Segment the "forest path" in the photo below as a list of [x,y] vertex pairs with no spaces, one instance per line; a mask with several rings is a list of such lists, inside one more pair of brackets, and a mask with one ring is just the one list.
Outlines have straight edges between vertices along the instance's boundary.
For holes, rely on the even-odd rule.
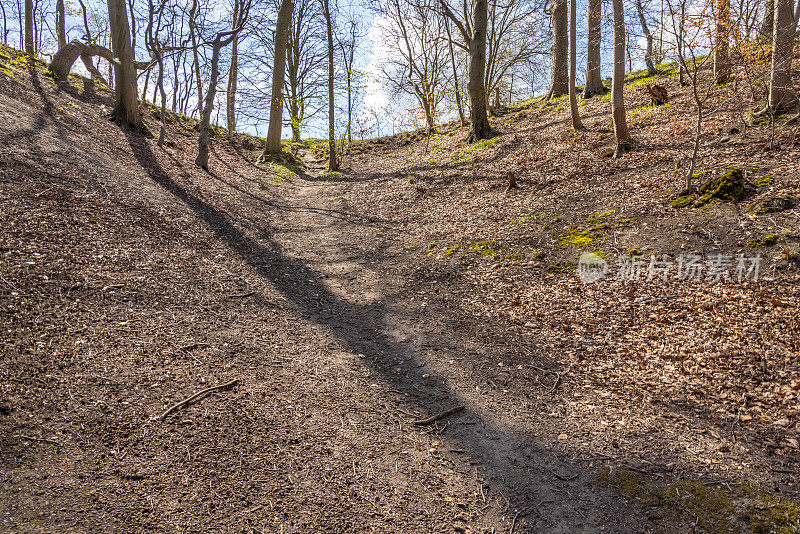
[[[370,404],[382,412],[378,421],[397,421],[383,455],[409,454],[403,450],[409,441],[417,444],[413,455],[422,455],[430,473],[454,494],[472,495],[473,504],[460,503],[466,512],[478,506],[478,522],[467,521],[472,529],[479,525],[488,531],[547,532],[642,532],[647,522],[641,513],[597,480],[597,470],[573,463],[536,429],[525,424],[525,413],[537,409],[537,401],[517,403],[505,397],[499,385],[508,377],[502,366],[503,354],[508,351],[502,330],[488,336],[460,319],[458,310],[443,308],[433,295],[420,294],[403,272],[399,231],[388,221],[366,219],[355,215],[342,196],[349,183],[323,180],[324,163],[302,152],[307,172],[281,189],[282,200],[292,216],[275,218],[273,240],[284,244],[283,252],[289,261],[306,269],[302,275],[309,283],[299,301],[312,322],[323,325],[334,343],[345,347],[339,355],[327,354],[327,366],[358,369],[357,374],[371,378],[348,393],[374,401]],[[539,402],[559,404],[554,392],[561,377],[552,369],[542,368],[536,381],[545,384],[541,391],[531,389],[531,397],[547,396]],[[429,426],[412,426],[413,420],[464,406],[464,410]],[[498,366],[487,372],[472,361],[472,354],[492,358],[495,352]],[[436,487],[424,487],[420,499],[434,508],[453,499],[437,504]],[[389,428],[366,428],[367,433],[387,432]]]

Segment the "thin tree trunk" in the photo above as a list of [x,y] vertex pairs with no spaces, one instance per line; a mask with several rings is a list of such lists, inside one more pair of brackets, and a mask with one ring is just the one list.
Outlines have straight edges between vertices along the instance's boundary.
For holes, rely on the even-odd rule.
[[572,125],[575,130],[580,130],[584,128],[581,122],[577,101],[576,80],[576,64],[577,44],[576,21],[576,0],[571,0],[570,5],[570,21],[569,34],[570,44],[569,87],[569,93],[571,112]]
[[716,27],[716,31],[714,55],[714,70],[715,82],[719,85],[727,83],[730,77],[731,71],[731,65],[729,51],[730,6],[730,0],[717,0]]
[[653,76],[656,72],[656,71],[653,59],[653,38],[647,23],[645,16],[642,0],[636,0],[636,7],[641,27],[646,40],[645,62],[648,70],[648,76]]
[[448,38],[449,52],[453,73],[454,91],[456,103],[461,125],[464,126],[468,124],[464,112],[459,84],[457,66],[456,66],[454,49],[452,41],[452,37],[450,29],[450,23],[449,19],[445,17],[445,26]]
[[197,108],[199,117],[203,117],[203,93],[201,77],[201,70],[200,66],[196,35],[195,17],[198,5],[198,0],[193,0],[192,8],[191,8],[188,21],[193,52],[194,68],[197,86],[198,100]]
[[553,35],[552,58],[551,85],[549,96],[551,98],[559,97],[568,93],[568,33],[567,29],[568,23],[568,0],[553,0],[552,15],[551,14]]
[[25,52],[31,56],[35,56],[34,39],[33,12],[33,0],[25,0],[25,31],[24,36]]
[[601,75],[601,44],[602,0],[589,0],[587,54],[587,62],[586,81],[583,94],[583,98],[589,98],[601,94],[605,94],[608,90],[603,83]]
[[338,170],[339,162],[336,151],[335,135],[334,98],[334,51],[331,14],[329,4],[329,0],[322,0],[324,14],[326,22],[328,49],[328,132],[329,154],[329,171],[333,172]]
[[56,9],[57,17],[56,24],[57,44],[59,49],[66,45],[67,41],[66,37],[65,22],[65,9],[64,0],[57,0],[56,5]]
[[274,63],[272,77],[272,84],[270,108],[270,117],[264,155],[271,154],[277,154],[281,152],[281,138],[283,107],[283,99],[282,92],[284,83],[288,34],[293,8],[293,0],[282,0],[277,17],[274,42]]
[[792,82],[792,68],[793,50],[795,31],[792,0],[775,0],[775,9],[769,101],[768,105],[771,112],[780,112],[795,108],[798,102],[798,96]]
[[137,131],[147,132],[138,109],[138,98],[136,82],[136,72],[134,62],[134,53],[131,43],[125,0],[107,0],[113,50],[116,94],[116,103],[112,115],[112,120],[121,125],[127,126]]
[[625,59],[626,37],[624,15],[622,0],[612,0],[614,35],[614,64],[612,82],[612,93],[611,98],[612,116],[616,141],[615,159],[619,157],[629,149],[629,132],[626,120],[626,113],[623,94],[625,71]]
[[[228,82],[226,104],[226,111],[228,134],[233,135],[236,129],[235,105],[238,77],[238,34],[232,42],[231,55],[231,60],[228,78]],[[234,6],[233,25],[235,28],[238,24],[238,20],[240,4],[239,0],[236,0]]]

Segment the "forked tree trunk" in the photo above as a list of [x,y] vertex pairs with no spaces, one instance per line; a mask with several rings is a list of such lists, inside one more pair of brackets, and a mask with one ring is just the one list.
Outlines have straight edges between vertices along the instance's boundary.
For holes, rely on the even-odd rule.
[[730,0],[717,0],[715,47],[714,52],[714,75],[716,84],[720,85],[728,82],[731,72],[731,65],[729,51],[730,6]]
[[601,33],[602,11],[602,0],[589,0],[588,27],[587,52],[587,66],[586,81],[583,94],[583,98],[590,98],[597,95],[605,94],[608,90],[603,83],[601,75]]
[[648,72],[648,76],[653,76],[656,72],[656,71],[653,59],[653,38],[646,20],[644,10],[642,3],[642,0],[636,0],[636,7],[641,27],[646,40],[645,61]]
[[612,116],[616,141],[615,158],[619,157],[629,149],[629,132],[626,120],[626,113],[623,94],[625,71],[625,59],[626,37],[624,14],[622,0],[612,0],[614,35],[614,64],[612,82],[612,93],[611,98]]
[[576,39],[577,35],[576,30],[576,0],[571,0],[570,5],[570,26],[569,30],[570,38],[569,92],[572,124],[575,130],[581,130],[583,127],[581,121],[577,102],[576,81],[576,64],[577,44]]
[[127,126],[136,131],[147,132],[139,112],[136,78],[136,71],[134,63],[134,52],[131,44],[130,31],[128,24],[127,8],[124,0],[108,0],[108,6],[114,64],[116,96],[116,103],[112,115],[112,120],[121,125]]
[[798,96],[792,82],[792,64],[795,29],[792,0],[775,0],[775,8],[770,87],[769,100],[768,104],[771,111],[778,112],[794,109],[798,102]]
[[552,57],[551,84],[549,97],[554,98],[567,94],[569,90],[568,85],[568,18],[567,14],[568,8],[568,0],[553,0],[552,15],[551,14],[553,36]]
[[271,154],[277,154],[281,152],[281,138],[283,107],[283,97],[282,93],[284,84],[288,34],[293,8],[293,0],[282,0],[280,6],[276,23],[274,43],[274,57],[270,109],[270,117],[264,155]]

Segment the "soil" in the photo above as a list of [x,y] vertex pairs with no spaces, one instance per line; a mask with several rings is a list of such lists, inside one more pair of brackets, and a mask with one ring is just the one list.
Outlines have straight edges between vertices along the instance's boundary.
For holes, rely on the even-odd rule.
[[[426,142],[377,147],[348,160],[341,180],[326,174],[310,151],[300,150],[306,168],[295,174],[255,160],[259,153],[235,141],[215,140],[208,174],[193,166],[196,137],[189,124],[173,123],[167,147],[118,128],[104,118],[113,104],[107,92],[56,86],[36,69],[0,78],[0,229],[0,525],[5,532],[73,532],[690,532],[698,526],[681,515],[660,522],[597,476],[602,468],[629,469],[663,481],[687,476],[731,482],[747,478],[792,498],[800,457],[785,441],[796,435],[796,365],[785,353],[798,350],[796,271],[786,268],[768,284],[713,286],[710,290],[674,285],[622,289],[617,283],[587,289],[569,273],[443,251],[458,242],[500,239],[509,252],[545,243],[546,229],[497,234],[511,218],[535,211],[561,193],[546,188],[569,180],[564,172],[522,175],[519,194],[503,191],[502,143],[477,166],[419,165]],[[731,346],[717,369],[696,363],[690,351],[682,374],[668,355],[676,348],[662,340],[715,336],[723,343],[757,344],[761,359],[745,361],[754,368],[770,366],[771,375],[752,377]],[[789,389],[770,403],[743,382],[726,385],[720,374],[737,377],[754,380]],[[731,321],[744,310],[750,322],[723,332],[715,318],[694,329],[685,309],[701,317],[715,312]],[[589,181],[571,197],[574,221],[585,220],[604,200],[585,200]],[[666,195],[656,200],[619,199],[641,209],[640,222],[665,211]],[[160,419],[166,409],[204,388],[238,381]],[[457,407],[464,408],[425,426],[414,423]],[[655,315],[673,319],[682,330],[642,319]],[[567,252],[545,245],[548,262]],[[723,205],[719,227],[734,219]],[[454,142],[459,132],[437,141],[442,148]],[[407,180],[411,161],[419,182]],[[711,297],[725,304],[702,308]],[[661,229],[678,222],[672,214]]]

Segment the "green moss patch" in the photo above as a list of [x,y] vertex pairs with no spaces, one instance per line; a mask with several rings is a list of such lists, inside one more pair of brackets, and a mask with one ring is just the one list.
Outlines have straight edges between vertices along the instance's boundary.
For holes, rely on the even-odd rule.
[[497,137],[492,139],[485,139],[453,154],[453,159],[457,161],[467,159],[470,155],[472,158],[477,157],[477,152],[493,147],[498,141]]
[[492,240],[483,240],[470,245],[470,249],[480,256],[485,257],[495,257],[503,247],[503,244]]
[[771,175],[765,175],[760,177],[755,181],[755,187],[760,188],[766,187],[774,183],[774,177]]
[[777,243],[779,236],[776,234],[769,234],[760,239],[749,240],[746,244],[747,246],[753,248],[759,248],[773,245]]
[[783,196],[776,196],[753,203],[749,208],[749,213],[756,215],[763,215],[771,213],[778,212],[790,209],[795,205],[795,200],[785,195]]
[[572,271],[576,270],[577,264],[571,261],[564,259],[560,259],[549,265],[546,272],[553,273],[560,273]]
[[599,480],[615,488],[626,498],[635,500],[648,510],[651,520],[666,525],[678,518],[699,526],[702,532],[720,533],[748,531],[759,534],[777,533],[784,534],[795,533],[800,520],[800,505],[747,483],[731,484],[718,484],[695,480],[684,480],[668,484],[656,484],[645,475],[623,470],[612,472],[607,468],[598,474]]

